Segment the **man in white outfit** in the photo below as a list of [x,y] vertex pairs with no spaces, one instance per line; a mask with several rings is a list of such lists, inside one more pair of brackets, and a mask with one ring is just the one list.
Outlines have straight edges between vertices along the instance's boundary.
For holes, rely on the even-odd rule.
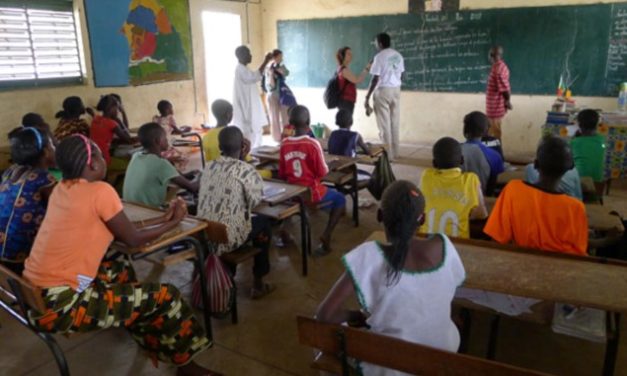
[[251,147],[254,148],[261,146],[262,140],[262,130],[263,126],[268,124],[267,117],[262,105],[258,84],[262,79],[262,75],[267,64],[272,58],[272,54],[267,54],[263,62],[256,71],[250,70],[247,66],[252,60],[251,52],[247,46],[241,46],[236,49],[235,54],[239,62],[235,72],[233,96],[233,124],[240,128],[245,138],[251,141]]
[[370,70],[372,77],[367,95],[365,101],[366,114],[369,116],[372,111],[369,102],[374,91],[374,110],[376,117],[380,138],[382,142],[388,145],[390,149],[390,155],[392,159],[398,158],[399,154],[400,110],[400,91],[404,68],[404,61],[402,55],[398,52],[390,47],[391,43],[390,36],[384,32],[376,36],[376,43],[378,51],[373,60]]

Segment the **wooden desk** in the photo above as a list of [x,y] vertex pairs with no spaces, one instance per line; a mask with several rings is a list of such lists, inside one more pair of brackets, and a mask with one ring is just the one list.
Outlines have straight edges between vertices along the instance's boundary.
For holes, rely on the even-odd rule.
[[[301,242],[302,270],[303,276],[307,276],[308,272],[308,256],[311,252],[311,231],[307,216],[306,207],[306,196],[309,192],[307,187],[289,184],[280,181],[272,180],[264,180],[264,187],[271,187],[285,190],[281,193],[270,197],[263,197],[263,203],[253,209],[253,213],[266,216],[278,220],[282,220],[297,214],[299,215],[301,224]],[[290,200],[296,200],[296,203],[289,203]]]
[[[203,221],[192,217],[186,217],[177,227],[166,233],[156,240],[140,247],[131,248],[120,242],[114,242],[111,247],[117,251],[130,255],[133,260],[141,259],[158,252],[165,250],[170,245],[180,242],[190,243],[196,251],[196,259],[195,257],[196,268],[199,273],[203,303],[203,307],[210,307],[208,303],[209,299],[206,282],[205,267],[205,256],[208,252],[205,230],[208,224]],[[132,222],[138,222],[158,218],[163,215],[163,211],[128,202],[124,202],[124,212]],[[205,309],[203,312],[207,336],[212,342],[212,334],[211,319],[209,310]],[[198,236],[201,239],[198,239],[192,235]]]
[[[333,171],[343,170],[348,168],[354,165],[360,161],[360,158],[355,158],[343,156],[333,155],[324,152],[325,160],[330,170]],[[268,148],[261,147],[252,150],[250,154],[253,157],[258,159],[262,162],[271,162],[278,163],[280,160],[280,154],[278,150],[276,151],[271,150]]]
[[509,170],[502,173],[497,176],[497,180],[496,185],[499,186],[504,186],[508,183],[513,180],[524,180],[525,178],[525,173],[524,169],[518,169],[514,170]]
[[[603,232],[606,232],[610,234],[622,234],[625,230],[625,229],[619,217],[609,213],[613,210],[610,207],[593,204],[585,204],[586,212],[588,219],[588,225],[590,229]],[[493,197],[484,197],[485,202],[488,212],[491,212],[496,202],[497,198]]]

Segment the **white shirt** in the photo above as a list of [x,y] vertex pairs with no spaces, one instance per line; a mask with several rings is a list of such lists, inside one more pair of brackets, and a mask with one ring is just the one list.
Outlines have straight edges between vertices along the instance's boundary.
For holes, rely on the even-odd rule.
[[235,73],[233,96],[233,124],[239,127],[242,131],[245,137],[251,141],[253,148],[260,146],[262,130],[262,127],[268,123],[266,115],[264,111],[260,96],[258,85],[262,78],[261,73],[257,70],[253,71],[243,65],[238,63]]
[[[377,242],[365,242],[344,256],[343,261],[348,273],[353,281],[358,300],[363,309],[370,315],[367,320],[373,332],[447,351],[457,352],[460,341],[459,333],[451,318],[451,304],[457,287],[462,284],[465,278],[465,270],[455,247],[445,235],[441,235],[444,253],[442,263],[434,269],[418,272],[410,272],[402,271],[398,283],[388,286],[387,280],[388,262]],[[405,375],[405,373],[394,371],[370,364],[360,363],[364,375]]]
[[397,51],[391,48],[386,48],[377,53],[374,58],[372,65],[370,69],[370,74],[379,76],[378,87],[385,87],[396,88],[401,86],[401,74],[405,71],[404,64],[404,60],[401,54]]

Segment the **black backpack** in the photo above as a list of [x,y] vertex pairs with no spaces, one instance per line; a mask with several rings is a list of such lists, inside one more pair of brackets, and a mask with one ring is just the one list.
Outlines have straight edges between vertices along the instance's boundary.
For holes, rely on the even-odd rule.
[[338,72],[336,72],[332,78],[328,82],[326,88],[324,92],[323,97],[324,102],[328,109],[332,109],[337,108],[346,84],[340,89],[340,84]]

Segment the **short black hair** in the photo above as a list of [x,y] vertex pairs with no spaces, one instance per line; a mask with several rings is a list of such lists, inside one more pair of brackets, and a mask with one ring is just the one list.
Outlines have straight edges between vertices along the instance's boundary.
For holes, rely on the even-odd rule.
[[289,122],[297,129],[304,129],[310,125],[310,114],[308,108],[302,105],[296,105],[290,109],[289,114]]
[[158,102],[157,108],[159,112],[162,116],[165,116],[165,112],[168,111],[166,110],[172,106],[172,105],[169,101],[165,100],[162,100]]
[[340,109],[336,114],[335,123],[341,128],[347,128],[353,125],[353,117],[351,112],[345,109]]
[[561,138],[553,136],[546,136],[541,142],[537,149],[536,162],[536,166],[540,173],[541,174],[554,179],[560,179],[566,172],[574,167],[573,157],[568,143]]
[[273,58],[283,54],[282,50],[278,49],[274,49],[272,52],[272,56]]
[[377,42],[384,48],[389,48],[391,45],[391,39],[388,33],[378,33],[376,37]]
[[33,127],[20,127],[10,132],[9,137],[11,148],[11,158],[14,163],[25,166],[35,166],[43,156],[48,145],[49,141],[47,134]]
[[40,127],[45,124],[45,121],[41,115],[36,113],[26,113],[22,118],[22,126],[27,127]]
[[228,126],[221,130],[218,137],[220,151],[224,154],[229,155],[242,151],[243,136],[242,132],[238,127],[234,126]]
[[598,112],[594,110],[590,109],[586,109],[579,112],[577,116],[578,123],[581,130],[585,130],[590,131],[596,129],[599,123],[600,117]]
[[67,118],[78,117],[84,113],[84,105],[81,98],[77,96],[71,96],[65,98],[62,104],[63,110],[58,112],[55,116],[57,118]]
[[465,116],[463,121],[464,125],[463,132],[465,137],[470,138],[477,138],[485,136],[489,128],[489,124],[488,117],[483,113],[479,111],[475,111],[470,113]]
[[433,147],[433,163],[435,168],[440,169],[447,169],[460,167],[462,163],[462,154],[461,147],[458,141],[450,137],[445,137],[438,140]]
[[151,122],[143,125],[139,128],[138,133],[138,138],[141,144],[144,149],[148,149],[152,147],[166,131],[158,124],[153,122]]
[[232,115],[233,111],[233,107],[227,100],[221,99],[217,99],[212,103],[211,108],[212,113],[218,122],[225,120],[228,115]]
[[250,52],[250,50],[247,46],[243,45],[241,45],[235,49],[235,55],[238,59],[242,59],[243,58],[243,54],[247,51]]
[[64,138],[56,149],[55,157],[57,166],[61,171],[63,179],[71,180],[80,178],[88,160],[88,151],[86,142],[89,142],[91,147],[92,155],[96,152],[97,147],[95,143],[89,139],[84,138],[77,134]]
[[108,95],[101,96],[96,108],[97,110],[102,112],[106,111],[107,108],[109,108],[110,104],[118,102],[118,99],[112,94]]

